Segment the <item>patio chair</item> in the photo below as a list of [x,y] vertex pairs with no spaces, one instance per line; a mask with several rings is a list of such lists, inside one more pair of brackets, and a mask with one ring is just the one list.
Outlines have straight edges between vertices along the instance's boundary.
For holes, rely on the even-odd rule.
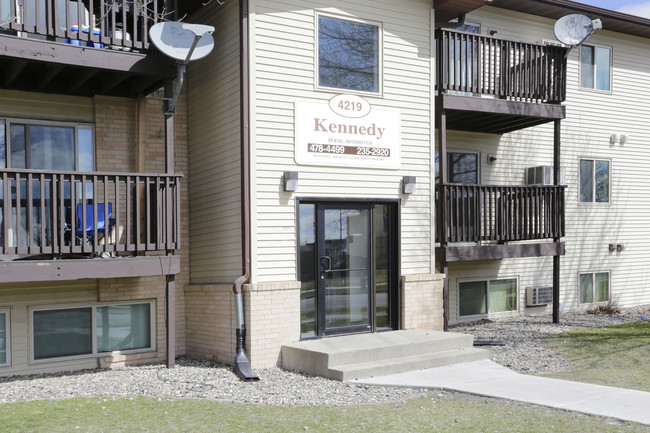
[[[85,233],[84,235],[83,220],[83,204],[77,204],[77,227],[75,231],[76,238],[89,244],[93,244],[94,230],[94,204],[86,204],[86,218]],[[111,218],[112,212],[112,203],[108,202],[108,228],[106,225],[104,207],[104,203],[97,203],[97,227],[98,241],[103,238],[106,234],[110,233],[115,223],[115,219]]]

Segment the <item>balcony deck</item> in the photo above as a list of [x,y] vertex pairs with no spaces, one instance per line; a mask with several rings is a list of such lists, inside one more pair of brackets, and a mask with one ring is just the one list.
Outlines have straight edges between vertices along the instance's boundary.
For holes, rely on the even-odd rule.
[[437,226],[436,241],[442,245],[437,250],[438,260],[448,262],[471,260],[486,260],[521,257],[555,256],[564,254],[564,243],[555,240],[565,236],[564,203],[565,186],[543,186],[539,185],[519,186],[501,186],[450,184],[437,185]]
[[114,96],[133,97],[141,93],[147,93],[160,87],[164,79],[175,79],[176,71],[174,61],[157,52],[149,41],[148,30],[154,24],[162,20],[175,20],[178,13],[165,6],[170,2],[163,0],[152,0],[145,3],[127,1],[103,0],[87,0],[76,2],[65,0],[40,1],[34,0],[24,0],[20,2],[2,2],[0,9],[0,88],[84,96],[99,94]]
[[[439,30],[435,33],[438,60],[437,79],[437,107],[445,117],[446,129],[501,134],[524,128],[541,124],[565,117],[565,108],[561,104],[566,98],[566,48],[557,46],[518,42],[475,34],[448,30]],[[437,116],[437,127],[441,127],[441,118]]]
[[[179,272],[179,258],[171,253],[180,247],[180,175],[167,175],[136,173],[110,173],[96,172],[88,173],[34,170],[0,169],[0,265],[4,281],[41,281],[67,279],[157,275],[171,275]],[[108,221],[103,230],[101,221]]]

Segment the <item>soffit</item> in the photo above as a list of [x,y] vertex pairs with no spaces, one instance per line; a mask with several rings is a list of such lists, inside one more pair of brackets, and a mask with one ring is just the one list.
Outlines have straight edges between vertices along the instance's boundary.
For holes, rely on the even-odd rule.
[[434,0],[434,4],[436,27],[442,27],[450,21],[462,15],[472,11],[492,2],[494,0]]
[[568,0],[493,0],[491,6],[530,14],[554,19],[558,19],[565,15],[575,13],[586,15],[592,19],[601,19],[604,28],[602,29],[641,37],[650,38],[650,19],[635,16],[588,5]]

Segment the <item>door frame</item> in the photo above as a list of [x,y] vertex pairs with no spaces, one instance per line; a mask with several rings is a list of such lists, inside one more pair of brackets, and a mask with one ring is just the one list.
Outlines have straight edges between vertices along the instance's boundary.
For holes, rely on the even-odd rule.
[[[375,209],[374,205],[387,205],[391,207],[393,218],[389,220],[389,240],[391,244],[389,248],[389,286],[389,314],[390,328],[376,328],[376,289],[373,284],[370,290],[370,329],[357,329],[351,328],[347,332],[325,331],[325,325],[322,320],[325,312],[321,313],[322,305],[322,296],[317,283],[316,306],[316,335],[312,337],[301,337],[302,340],[319,338],[331,336],[365,332],[382,332],[401,329],[401,229],[401,199],[345,198],[297,197],[295,201],[296,224],[296,251],[300,252],[300,204],[307,204],[324,204],[328,206],[339,204],[343,207],[349,207],[358,204],[364,206],[370,206],[371,212],[369,216],[371,224],[369,228],[372,232],[372,213]],[[301,254],[297,253],[296,279],[300,281]],[[319,255],[318,250],[315,255],[315,265],[316,278],[319,278]],[[370,250],[370,260],[372,268],[375,269],[375,256],[372,252],[373,243],[371,239]],[[318,238],[318,228],[316,228],[316,237]]]

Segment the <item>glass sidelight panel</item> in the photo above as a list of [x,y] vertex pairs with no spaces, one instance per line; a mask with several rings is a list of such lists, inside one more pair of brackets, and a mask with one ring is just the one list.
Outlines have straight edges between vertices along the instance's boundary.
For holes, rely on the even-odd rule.
[[316,336],[317,331],[316,324],[316,310],[317,306],[316,289],[317,280],[316,257],[317,252],[316,247],[316,217],[314,204],[300,204],[299,211],[299,230],[300,244],[299,248],[300,260],[300,268],[299,272],[301,284],[300,317],[301,323],[301,338],[307,338]]
[[325,329],[353,326],[370,326],[370,309],[369,300],[370,266],[369,259],[370,247],[369,224],[369,209],[325,209],[323,215],[324,229],[324,237],[323,254],[319,257],[325,298]]
[[375,317],[377,329],[391,327],[390,306],[390,279],[391,275],[390,268],[391,245],[389,236],[390,232],[390,207],[387,205],[377,205],[374,210],[373,225],[374,249],[373,247],[375,268],[374,270],[375,284]]

